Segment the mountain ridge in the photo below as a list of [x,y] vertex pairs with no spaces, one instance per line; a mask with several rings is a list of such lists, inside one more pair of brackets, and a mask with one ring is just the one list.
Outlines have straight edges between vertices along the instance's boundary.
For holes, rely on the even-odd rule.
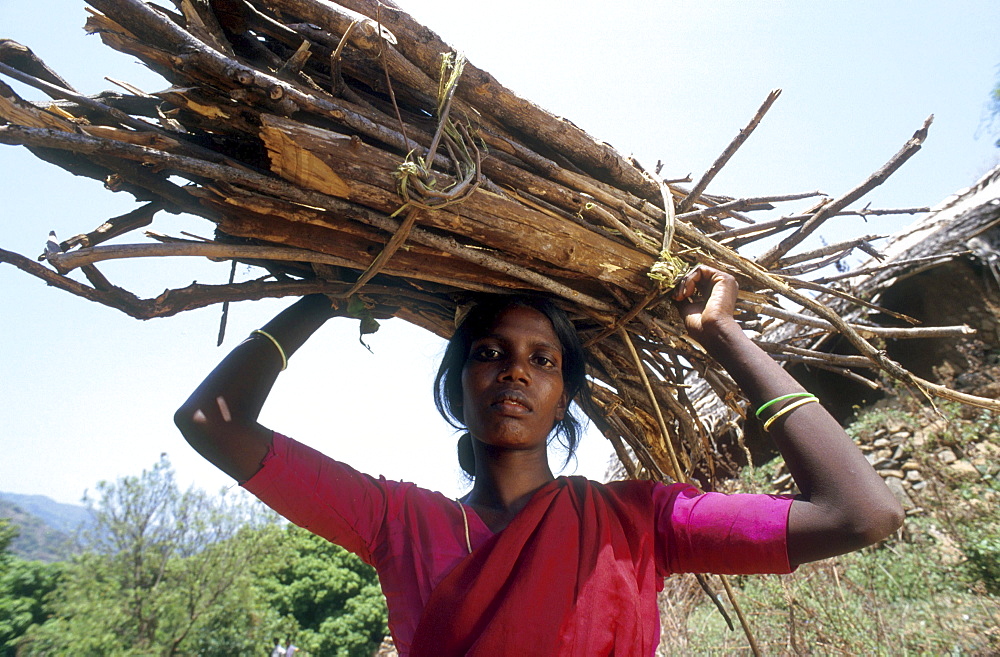
[[43,495],[29,495],[0,491],[0,518],[8,518],[18,531],[18,536],[11,542],[10,551],[17,557],[28,560],[36,560],[49,563],[67,559],[77,551],[74,538],[79,529],[90,523],[92,516],[90,510],[84,506],[57,502]]

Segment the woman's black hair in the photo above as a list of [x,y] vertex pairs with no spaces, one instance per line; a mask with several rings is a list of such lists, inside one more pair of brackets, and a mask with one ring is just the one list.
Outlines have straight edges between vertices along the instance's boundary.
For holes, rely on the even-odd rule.
[[[498,317],[506,310],[513,307],[525,307],[538,311],[548,318],[562,347],[562,371],[565,394],[569,400],[586,409],[590,406],[589,389],[586,378],[586,353],[574,326],[564,311],[549,298],[530,294],[512,294],[508,295],[490,295],[479,299],[456,329],[445,350],[434,383],[434,396],[437,409],[448,423],[459,429],[465,428],[463,413],[462,371],[468,358],[472,343],[493,328]],[[568,409],[563,419],[557,422],[555,435],[567,450],[567,461],[572,458],[582,432],[582,424]],[[475,463],[470,435],[466,433],[458,440],[459,464],[468,475],[475,477]]]

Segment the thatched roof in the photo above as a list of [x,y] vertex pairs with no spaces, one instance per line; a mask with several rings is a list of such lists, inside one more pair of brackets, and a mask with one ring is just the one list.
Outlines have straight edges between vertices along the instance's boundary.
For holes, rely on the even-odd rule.
[[[921,377],[955,386],[947,370],[962,369],[962,351],[970,349],[997,349],[1000,345],[1000,166],[982,177],[977,183],[950,196],[917,221],[892,236],[880,251],[883,257],[868,259],[839,280],[855,295],[876,305],[877,309],[830,300],[831,307],[853,321],[888,327],[912,324],[892,316],[893,311],[910,317],[926,330],[939,325],[964,325],[969,327],[971,335],[962,341],[940,336],[914,342],[895,339],[884,340],[884,348],[889,356]],[[873,398],[862,394],[847,381],[837,386],[841,402],[835,409],[846,415],[848,408]],[[845,345],[828,336],[816,342],[818,348],[843,352]]]
[[974,185],[958,191],[944,200],[927,214],[894,235],[880,248],[881,259],[872,258],[860,264],[849,279],[855,292],[877,299],[872,293],[892,286],[896,282],[930,269],[943,261],[958,258],[973,258],[995,271],[997,264],[997,248],[1000,243],[1000,165],[980,178]]

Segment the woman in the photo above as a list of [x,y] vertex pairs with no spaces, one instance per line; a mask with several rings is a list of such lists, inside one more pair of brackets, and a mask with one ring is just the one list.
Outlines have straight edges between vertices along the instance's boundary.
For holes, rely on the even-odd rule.
[[881,540],[899,528],[904,514],[890,492],[833,418],[779,366],[747,338],[733,318],[737,289],[735,278],[719,271],[699,266],[681,282],[673,295],[689,332],[729,372],[764,418],[802,494],[793,500],[763,495],[702,494],[688,486],[625,481],[602,485],[576,477],[554,479],[545,447],[555,427],[573,443],[577,434],[567,408],[584,383],[582,350],[569,322],[551,303],[524,298],[476,307],[455,333],[437,378],[437,405],[470,435],[459,442],[464,464],[474,475],[473,489],[459,502],[409,484],[373,479],[259,425],[256,418],[276,377],[291,355],[333,312],[320,294],[302,298],[238,347],[216,368],[175,415],[176,424],[195,449],[289,519],[351,550],[376,567],[388,603],[391,627],[400,655],[652,655],[660,637],[655,595],[670,572],[789,572],[802,563],[847,552]]

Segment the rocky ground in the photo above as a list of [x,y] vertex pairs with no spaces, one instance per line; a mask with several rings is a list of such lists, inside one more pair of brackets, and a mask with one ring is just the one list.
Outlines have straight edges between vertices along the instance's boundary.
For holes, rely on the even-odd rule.
[[[910,390],[897,389],[875,404],[860,410],[846,429],[906,510],[907,521],[896,537],[860,553],[803,566],[794,575],[761,582],[741,582],[740,596],[753,618],[761,641],[769,646],[764,654],[868,654],[1000,654],[1000,414],[937,400],[933,406]],[[968,346],[963,368],[940,367],[935,378],[951,387],[980,396],[1000,399],[1000,350],[980,344]],[[681,640],[673,645],[701,655],[699,645],[712,644],[705,654],[747,654],[746,639],[733,633],[713,631],[711,615],[701,606],[684,619]],[[787,493],[795,492],[791,478],[780,459],[760,468],[757,485]]]

